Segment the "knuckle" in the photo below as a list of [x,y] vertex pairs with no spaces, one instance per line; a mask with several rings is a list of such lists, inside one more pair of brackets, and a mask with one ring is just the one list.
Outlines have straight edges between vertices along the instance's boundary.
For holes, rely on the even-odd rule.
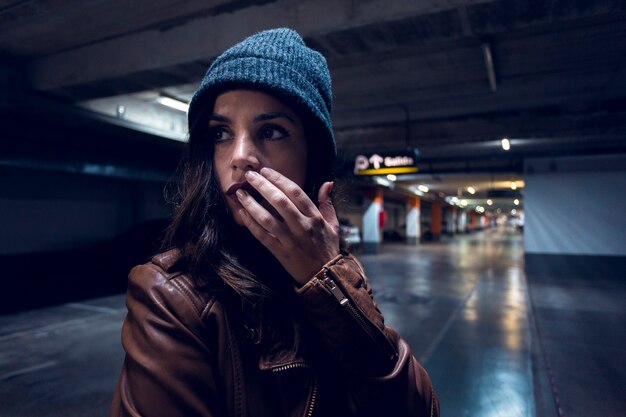
[[265,228],[267,228],[271,226],[273,222],[273,219],[271,215],[262,215],[259,220],[259,224]]
[[276,205],[280,208],[286,209],[289,205],[289,199],[284,195],[278,195],[280,196],[276,196],[275,199]]
[[303,192],[301,188],[297,186],[292,186],[288,188],[288,192],[294,197],[296,198],[300,198],[302,196]]
[[314,216],[311,221],[312,225],[314,229],[319,229],[323,227],[325,223],[324,219],[320,216]]
[[303,224],[302,231],[304,236],[312,236],[315,232],[315,228],[312,221],[308,221]]

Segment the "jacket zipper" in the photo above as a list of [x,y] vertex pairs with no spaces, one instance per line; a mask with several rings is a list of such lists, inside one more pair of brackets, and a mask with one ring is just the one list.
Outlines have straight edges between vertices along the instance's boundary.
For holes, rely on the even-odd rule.
[[[376,342],[379,347],[383,347],[379,343],[378,335],[374,332],[368,324],[368,320],[365,319],[362,314],[351,302],[336,284],[333,279],[329,276],[328,269],[325,269],[323,283],[329,290],[333,296],[337,299],[340,305],[346,307],[349,313],[357,322],[363,330],[367,333],[370,338]],[[386,347],[382,350],[392,352],[389,355],[389,360],[394,361],[397,355],[397,354],[388,341],[387,342]]]
[[[314,408],[317,396],[318,386],[317,378],[313,377],[313,383],[311,388],[309,392],[309,398],[308,407],[306,408],[306,412],[305,417],[312,417]],[[272,368],[272,372],[279,372],[297,368],[311,369],[311,367],[305,363],[299,362],[285,365],[274,368]]]

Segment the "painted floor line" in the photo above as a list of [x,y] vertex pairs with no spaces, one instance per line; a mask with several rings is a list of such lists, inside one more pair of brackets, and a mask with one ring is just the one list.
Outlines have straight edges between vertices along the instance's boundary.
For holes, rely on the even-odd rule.
[[88,323],[105,319],[109,320],[111,316],[95,315],[88,317],[82,317],[51,324],[7,334],[0,336],[0,342],[4,342],[4,341],[22,337],[29,337],[39,333],[44,333],[58,331],[77,325],[83,325]]
[[3,374],[0,375],[0,380],[7,380],[11,378],[32,372],[38,371],[44,369],[57,365],[59,363],[56,361],[49,361],[41,364],[36,365],[24,368],[14,371]]
[[465,306],[475,291],[480,282],[480,278],[473,287],[471,291],[467,294],[463,301],[459,304],[455,310],[450,316],[442,328],[421,357],[420,356],[419,362],[424,366],[436,348],[437,348],[448,331],[452,323],[457,317],[461,311]]
[[65,306],[73,308],[84,310],[104,313],[111,314],[117,314],[127,309],[125,307],[121,309],[117,309],[106,307],[97,306],[81,303],[69,303]]

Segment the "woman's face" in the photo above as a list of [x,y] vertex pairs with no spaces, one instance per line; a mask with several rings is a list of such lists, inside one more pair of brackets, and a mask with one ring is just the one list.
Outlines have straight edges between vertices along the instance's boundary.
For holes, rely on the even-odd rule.
[[263,167],[269,167],[288,177],[303,189],[305,184],[307,168],[307,146],[302,122],[298,114],[281,101],[268,94],[251,90],[231,90],[217,96],[213,110],[209,117],[208,139],[214,142],[213,164],[220,188],[225,198],[236,223],[240,225],[244,224],[238,213],[240,204],[235,194],[236,189],[243,187],[270,212],[276,213],[263,198],[247,184],[244,174],[249,170],[258,171]]

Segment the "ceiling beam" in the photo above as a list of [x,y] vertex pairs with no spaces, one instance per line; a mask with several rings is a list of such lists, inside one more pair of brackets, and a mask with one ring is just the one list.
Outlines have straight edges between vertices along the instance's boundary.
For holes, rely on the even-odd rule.
[[230,46],[251,34],[267,28],[285,26],[293,27],[305,37],[322,35],[334,31],[357,27],[382,21],[390,21],[447,10],[479,3],[488,3],[496,0],[446,0],[389,2],[385,0],[371,0],[366,2],[305,0],[297,2],[280,0],[273,3],[251,7],[215,17],[200,17],[167,30],[148,30],[111,39],[33,60],[29,64],[27,70],[29,84],[34,90],[45,91],[119,77],[131,74],[203,59],[213,58]]

